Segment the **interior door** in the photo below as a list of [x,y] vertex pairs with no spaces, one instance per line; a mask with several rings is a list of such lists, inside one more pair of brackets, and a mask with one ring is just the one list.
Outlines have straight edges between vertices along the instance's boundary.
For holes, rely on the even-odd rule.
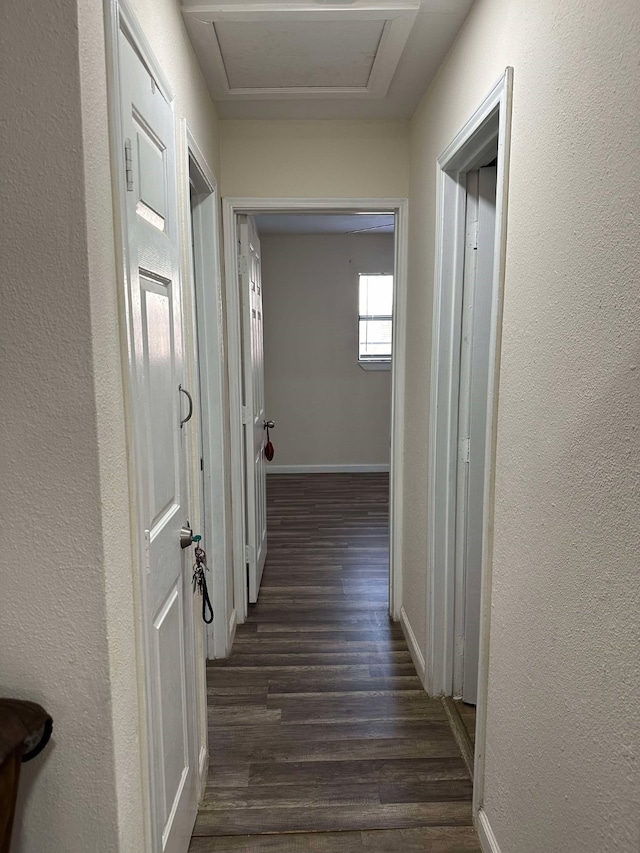
[[239,284],[241,296],[242,325],[243,387],[243,409],[245,468],[245,507],[249,600],[252,604],[257,601],[267,550],[266,496],[266,462],[264,454],[266,417],[264,391],[263,321],[260,243],[254,220],[248,216],[239,216]]
[[122,122],[126,167],[126,237],[128,333],[139,534],[143,549],[142,595],[148,723],[153,850],[180,853],[187,851],[197,809],[195,743],[195,669],[189,555],[180,548],[180,531],[187,518],[186,503],[184,441],[188,425],[180,426],[188,411],[188,402],[181,390],[183,356],[177,210],[174,112],[122,31],[119,40]]
[[477,704],[477,692],[480,621],[481,570],[482,562],[485,466],[492,281],[494,268],[496,168],[487,167],[467,175],[467,223],[463,298],[459,412],[459,461],[458,465],[456,558],[462,565],[457,577],[463,576],[463,618],[462,695],[464,702]]

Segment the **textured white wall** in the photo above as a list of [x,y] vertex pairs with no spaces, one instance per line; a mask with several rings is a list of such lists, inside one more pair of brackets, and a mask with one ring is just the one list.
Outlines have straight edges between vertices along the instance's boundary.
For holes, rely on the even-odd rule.
[[640,842],[640,553],[639,332],[640,324],[638,226],[640,123],[640,7],[635,0],[621,0],[613,6],[598,1],[477,0],[457,40],[412,124],[411,233],[408,310],[407,399],[404,602],[416,635],[425,643],[426,488],[427,452],[423,425],[427,422],[435,231],[435,160],[509,64],[515,69],[512,151],[496,480],[496,499],[485,809],[503,853],[637,853]]
[[358,273],[394,273],[394,234],[364,235],[266,235],[261,237],[264,313],[265,383],[267,413],[277,424],[272,436],[277,455],[273,464],[288,465],[360,464],[389,464],[390,416],[390,371],[364,371],[357,362]]
[[222,187],[224,196],[243,197],[346,197],[406,197],[408,193],[408,121],[220,121],[221,137]]

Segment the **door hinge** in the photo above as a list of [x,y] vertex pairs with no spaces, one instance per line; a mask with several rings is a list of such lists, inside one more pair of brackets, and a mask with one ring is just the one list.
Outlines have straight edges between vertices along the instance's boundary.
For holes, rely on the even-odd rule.
[[255,550],[253,546],[247,545],[245,547],[245,562],[250,563],[255,563]]
[[469,463],[470,459],[470,437],[459,439],[459,461],[465,463]]
[[202,471],[204,470],[204,466],[203,457],[201,457],[200,460],[200,470]]
[[132,192],[134,189],[133,169],[132,146],[131,139],[126,138],[124,141],[124,150],[125,170],[126,188],[127,192]]
[[151,572],[151,559],[150,552],[151,548],[150,537],[150,530],[146,529],[144,531],[144,566],[146,574],[149,575]]
[[248,276],[249,272],[249,266],[247,257],[243,255],[238,255],[238,272],[240,276],[244,277]]
[[252,414],[248,406],[242,406],[241,411],[241,416],[243,425],[250,424],[252,419]]

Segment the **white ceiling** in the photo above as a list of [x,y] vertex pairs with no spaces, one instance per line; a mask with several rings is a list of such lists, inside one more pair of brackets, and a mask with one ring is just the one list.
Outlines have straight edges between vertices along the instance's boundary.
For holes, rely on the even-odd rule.
[[316,21],[311,24],[303,21],[280,22],[271,24],[267,22],[218,22],[213,25],[217,38],[231,89],[327,87],[366,87],[384,27],[384,21]]
[[358,233],[394,233],[394,214],[379,215],[367,213],[361,214],[284,214],[263,214],[255,217],[258,234],[335,234]]
[[455,37],[474,0],[322,0],[189,0],[182,0],[185,22],[209,88],[221,118],[284,119],[371,119],[410,118]]

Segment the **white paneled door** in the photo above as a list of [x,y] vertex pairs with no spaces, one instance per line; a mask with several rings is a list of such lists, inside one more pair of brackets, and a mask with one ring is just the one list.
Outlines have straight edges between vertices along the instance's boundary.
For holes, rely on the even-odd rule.
[[154,853],[186,853],[197,809],[195,738],[195,664],[189,553],[181,549],[180,532],[187,519],[184,452],[185,434],[190,424],[180,425],[190,410],[190,401],[181,390],[183,359],[177,209],[175,133],[173,109],[122,31],[119,39],[122,127],[126,177],[126,239],[128,336],[139,532],[142,556],[142,594],[151,797],[152,844]]
[[249,602],[257,602],[267,551],[266,499],[266,462],[264,453],[266,417],[264,387],[263,320],[260,242],[253,217],[241,215],[239,219],[239,284],[241,296],[241,317],[243,380],[243,415],[245,474],[246,558],[248,569]]

